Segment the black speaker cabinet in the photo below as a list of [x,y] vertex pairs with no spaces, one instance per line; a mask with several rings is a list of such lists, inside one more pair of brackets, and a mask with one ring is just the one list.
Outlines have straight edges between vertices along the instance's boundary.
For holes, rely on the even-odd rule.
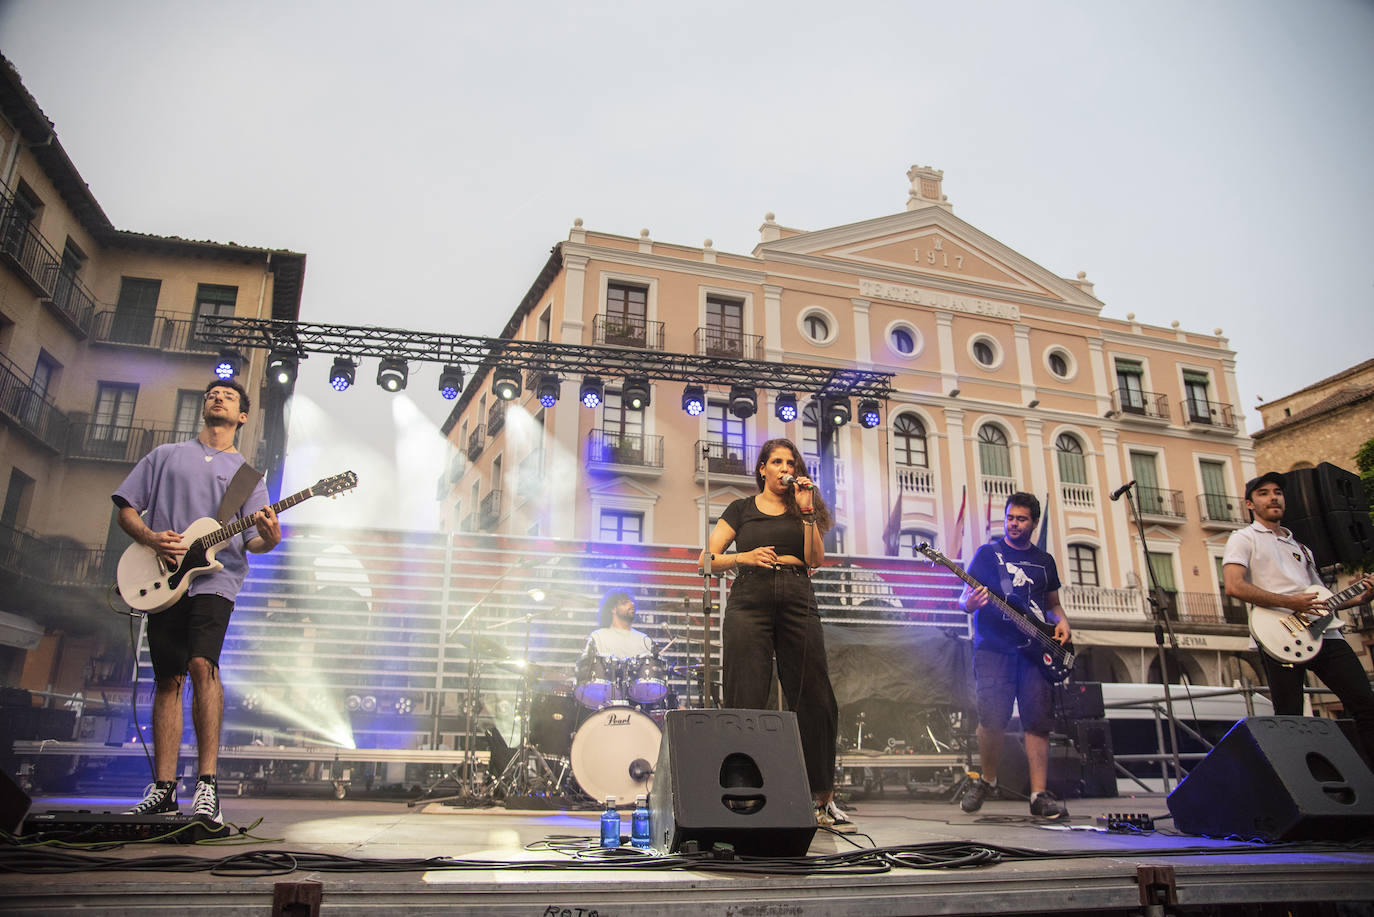
[[788,711],[733,709],[671,710],[666,715],[652,789],[650,809],[653,847],[663,853],[678,852],[686,841],[696,841],[704,851],[717,842],[730,843],[739,854],[755,856],[805,856],[817,828],[795,714]]
[[1275,716],[1245,718],[1236,724],[1168,797],[1168,807],[1178,829],[1187,834],[1279,841],[1310,839],[1346,839],[1374,836],[1374,776],[1334,721],[1317,717]]
[[12,835],[17,835],[30,807],[30,797],[4,770],[0,770],[0,829]]
[[1296,538],[1310,548],[1319,567],[1337,563],[1357,565],[1374,551],[1374,528],[1371,524],[1362,482],[1358,475],[1323,461],[1315,468],[1298,469],[1286,473],[1284,525],[1292,530]]
[[1104,701],[1101,683],[1095,682],[1071,682],[1053,687],[1053,700],[1056,718],[1066,722],[1083,719],[1101,719],[1105,714]]
[[[1067,737],[1053,732],[1049,737],[1047,785],[1046,789],[1063,799],[1078,798],[1084,796],[1083,773],[1083,760],[1078,750],[1071,745]],[[1031,788],[1024,733],[1006,733],[1004,738],[998,765],[998,785],[1022,796],[1028,796]]]

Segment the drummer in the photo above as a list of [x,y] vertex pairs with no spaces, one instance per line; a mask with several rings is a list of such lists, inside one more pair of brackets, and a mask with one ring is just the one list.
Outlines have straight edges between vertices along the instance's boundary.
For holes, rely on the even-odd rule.
[[590,633],[583,656],[594,655],[624,659],[654,654],[654,643],[648,635],[632,627],[636,612],[634,599],[625,591],[612,591],[605,596],[601,605],[601,615],[604,622],[609,616],[610,626],[600,628]]

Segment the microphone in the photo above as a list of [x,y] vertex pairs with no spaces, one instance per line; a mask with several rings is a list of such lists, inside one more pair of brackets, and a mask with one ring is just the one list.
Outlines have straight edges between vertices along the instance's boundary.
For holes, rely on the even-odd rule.
[[1131,480],[1122,485],[1110,494],[1110,500],[1115,502],[1119,500],[1121,496],[1129,490],[1136,482],[1135,480]]
[[[791,486],[797,482],[797,480],[795,476],[791,474],[783,474],[780,479],[781,483],[785,486]],[[813,484],[806,485],[803,485],[803,489],[814,489],[815,485]]]

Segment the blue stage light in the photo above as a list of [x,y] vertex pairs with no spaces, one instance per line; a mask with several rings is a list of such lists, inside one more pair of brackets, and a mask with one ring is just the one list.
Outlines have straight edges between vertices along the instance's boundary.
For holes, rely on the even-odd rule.
[[335,358],[332,365],[330,375],[330,385],[337,392],[344,392],[353,385],[356,377],[356,362],[348,357],[341,356]]
[[798,415],[796,394],[784,393],[777,396],[775,404],[775,415],[781,422],[788,423],[795,421]]
[[682,409],[692,417],[697,417],[704,413],[706,408],[705,391],[703,385],[689,384],[684,387],[681,402]]

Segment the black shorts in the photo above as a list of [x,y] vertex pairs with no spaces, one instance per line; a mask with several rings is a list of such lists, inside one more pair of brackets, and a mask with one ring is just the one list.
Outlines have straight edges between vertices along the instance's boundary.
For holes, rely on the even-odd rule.
[[154,674],[157,679],[173,678],[187,673],[191,657],[202,657],[217,666],[234,605],[232,601],[216,594],[186,595],[164,611],[150,614],[147,620],[147,637]]
[[1005,653],[983,648],[974,649],[973,660],[979,722],[985,727],[996,730],[1005,729],[1010,719],[1015,700],[1024,732],[1043,735],[1050,733],[1053,723],[1052,696],[1051,686],[1034,664],[1019,653]]

